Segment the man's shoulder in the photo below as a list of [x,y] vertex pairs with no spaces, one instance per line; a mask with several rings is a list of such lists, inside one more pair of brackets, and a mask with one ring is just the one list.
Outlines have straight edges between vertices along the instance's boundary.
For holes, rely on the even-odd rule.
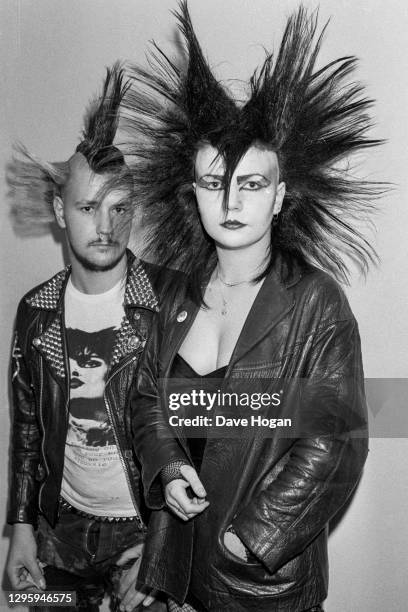
[[35,286],[24,295],[20,301],[20,308],[24,306],[33,308],[37,308],[47,310],[54,310],[57,306],[59,300],[69,272],[69,267],[66,267],[55,274],[45,281]]

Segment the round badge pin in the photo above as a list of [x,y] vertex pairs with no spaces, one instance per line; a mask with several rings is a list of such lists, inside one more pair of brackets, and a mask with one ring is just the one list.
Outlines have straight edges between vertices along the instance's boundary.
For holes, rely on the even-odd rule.
[[187,311],[183,310],[177,316],[177,322],[179,322],[180,323],[185,321],[187,317]]

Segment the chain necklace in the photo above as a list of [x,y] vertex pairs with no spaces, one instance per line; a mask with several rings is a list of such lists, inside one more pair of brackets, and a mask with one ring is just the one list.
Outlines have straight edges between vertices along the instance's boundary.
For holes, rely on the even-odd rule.
[[238,281],[232,282],[228,282],[223,279],[220,273],[219,267],[217,264],[217,274],[216,279],[219,279],[222,284],[228,287],[231,287],[240,285],[251,282],[251,280],[245,279]]
[[226,316],[228,313],[228,304],[223,293],[220,285],[219,289],[222,302],[221,314],[222,316]]
[[226,316],[228,313],[228,303],[226,299],[222,290],[221,285],[223,285],[226,287],[233,287],[252,282],[246,279],[241,281],[233,282],[229,283],[222,279],[221,274],[220,276],[218,265],[217,267],[217,273],[216,280],[219,280],[220,282],[219,290],[222,302],[221,313],[222,316]]

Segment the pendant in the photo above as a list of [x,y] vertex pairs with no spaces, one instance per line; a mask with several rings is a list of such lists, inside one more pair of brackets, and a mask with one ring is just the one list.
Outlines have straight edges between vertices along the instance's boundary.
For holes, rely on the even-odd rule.
[[222,297],[222,305],[221,314],[222,316],[226,316],[227,314],[227,304],[226,300]]

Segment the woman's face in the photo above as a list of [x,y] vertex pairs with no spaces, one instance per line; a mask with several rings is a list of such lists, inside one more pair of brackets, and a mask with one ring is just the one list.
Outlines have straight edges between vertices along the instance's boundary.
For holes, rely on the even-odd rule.
[[273,215],[279,213],[285,192],[285,184],[279,181],[279,173],[278,160],[275,152],[251,146],[239,162],[232,177],[227,205],[227,214],[223,208],[225,167],[223,159],[218,155],[218,151],[210,145],[204,145],[197,153],[195,165],[195,181],[194,186],[199,212],[205,229],[219,247],[234,249],[245,248],[262,240],[269,247],[270,239],[270,231]]

